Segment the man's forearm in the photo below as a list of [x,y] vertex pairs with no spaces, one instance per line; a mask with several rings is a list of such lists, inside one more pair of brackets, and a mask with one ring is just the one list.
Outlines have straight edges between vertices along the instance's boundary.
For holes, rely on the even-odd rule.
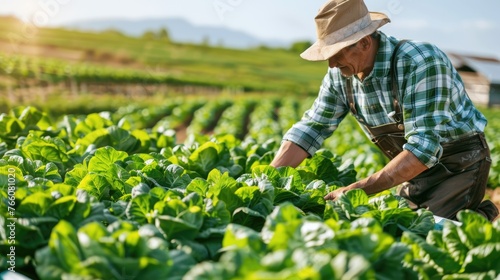
[[368,194],[374,194],[390,188],[412,179],[429,168],[425,165],[412,153],[406,150],[404,150],[387,164],[383,169],[372,175],[347,187],[347,190],[357,188],[361,188]]
[[286,166],[297,167],[303,160],[310,155],[300,147],[294,143],[289,141],[284,141],[270,165],[275,167]]

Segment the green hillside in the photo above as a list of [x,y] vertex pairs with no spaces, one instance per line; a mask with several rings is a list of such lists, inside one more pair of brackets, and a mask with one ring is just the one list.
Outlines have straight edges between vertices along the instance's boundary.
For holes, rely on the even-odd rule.
[[285,50],[263,48],[246,50],[238,50],[171,42],[166,39],[152,39],[129,37],[114,31],[95,33],[61,29],[47,28],[38,29],[9,17],[2,17],[0,21],[0,54],[4,54],[3,61],[20,55],[22,59],[37,57],[49,58],[59,63],[67,63],[73,65],[97,65],[122,71],[131,70],[164,77],[166,83],[205,85],[223,89],[229,88],[246,91],[289,93],[316,93],[327,66],[322,63],[313,63],[302,60],[297,53]]

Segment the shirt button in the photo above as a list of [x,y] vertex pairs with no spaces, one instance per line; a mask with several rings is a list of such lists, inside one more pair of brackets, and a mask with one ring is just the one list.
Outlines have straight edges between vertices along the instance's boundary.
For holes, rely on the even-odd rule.
[[404,130],[404,125],[402,124],[398,124],[398,126],[397,126],[399,130]]

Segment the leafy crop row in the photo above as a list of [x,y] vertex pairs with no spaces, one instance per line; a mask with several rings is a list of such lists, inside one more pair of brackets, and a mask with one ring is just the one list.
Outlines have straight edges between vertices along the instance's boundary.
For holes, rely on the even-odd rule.
[[[348,192],[336,202],[325,202],[323,195],[338,187],[356,181],[356,172],[351,160],[344,160],[327,150],[322,150],[296,168],[284,167],[276,169],[268,165],[280,144],[275,140],[262,141],[249,137],[240,140],[235,134],[198,135],[183,144],[177,142],[166,125],[165,131],[133,128],[129,121],[135,118],[127,115],[118,120],[109,114],[93,114],[81,117],[67,116],[54,123],[43,113],[27,106],[1,116],[0,177],[2,205],[14,204],[13,209],[0,207],[0,264],[3,270],[12,267],[7,256],[12,249],[9,239],[15,241],[15,270],[34,278],[47,279],[371,279],[495,279],[500,273],[497,261],[500,256],[500,222],[490,223],[474,212],[464,211],[459,214],[460,225],[446,222],[443,229],[435,228],[433,213],[425,210],[411,211],[405,201],[388,191],[369,198],[362,190]],[[15,217],[15,238],[11,239],[7,226]],[[9,189],[11,179],[15,177],[15,192]],[[231,106],[220,115],[229,125],[230,118],[224,114]],[[192,108],[198,102],[176,108]],[[249,102],[257,113],[259,104]]]
[[187,85],[210,86],[220,88],[225,87],[222,83],[206,81],[197,81],[185,79],[181,79],[152,70],[146,70],[130,68],[115,68],[96,64],[84,63],[69,63],[63,60],[43,58],[33,58],[21,55],[8,56],[0,53],[0,75],[7,76],[13,78],[18,82],[32,80],[38,83],[85,83],[120,84],[127,83],[149,85],[163,84],[176,85]]

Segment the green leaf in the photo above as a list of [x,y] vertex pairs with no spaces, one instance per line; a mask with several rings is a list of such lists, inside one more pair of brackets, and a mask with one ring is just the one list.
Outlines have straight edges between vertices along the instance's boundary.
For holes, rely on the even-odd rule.
[[446,275],[441,279],[443,280],[472,280],[470,279],[479,280],[494,280],[498,279],[498,275],[494,270],[490,270],[486,272],[470,273],[461,273]]
[[85,177],[87,175],[88,171],[86,166],[82,164],[78,164],[74,166],[74,167],[71,171],[67,172],[64,181],[64,183],[74,187],[77,187]]
[[280,167],[276,169],[279,172],[278,187],[282,188],[289,191],[296,192],[303,191],[304,187],[299,172],[295,169],[291,167]]
[[245,226],[240,225],[236,224],[229,224],[226,230],[222,244],[224,251],[237,249],[238,248],[247,248],[256,252],[262,251],[265,247],[265,245],[262,241],[259,233],[252,229]]
[[468,273],[479,272],[484,272],[488,271],[492,269],[500,276],[500,266],[498,262],[500,258],[500,243],[488,243],[477,246],[468,252],[463,264],[464,272]]
[[339,196],[337,200],[333,201],[333,208],[330,209],[337,213],[338,217],[343,220],[348,220],[352,221],[358,218],[363,214],[371,210],[372,206],[368,204],[368,197],[364,191],[360,189],[354,189],[347,192]]
[[125,212],[128,219],[133,221],[137,221],[139,224],[152,223],[152,213],[153,205],[151,204],[152,200],[150,195],[146,193],[147,194],[141,194],[134,197],[128,204]]
[[88,171],[90,172],[103,173],[107,173],[113,164],[118,161],[123,161],[128,156],[126,152],[121,151],[117,151],[115,148],[107,146],[102,148],[97,149],[94,156],[90,160],[88,166]]
[[122,161],[126,164],[125,168],[130,171],[131,170],[141,170],[145,165],[145,161],[149,160],[154,158],[148,154],[131,154],[126,158]]
[[208,259],[209,259],[209,254],[208,250],[204,245],[204,244],[191,240],[181,238],[179,239],[172,240],[173,245],[176,245],[175,249],[184,251],[189,254],[198,262],[204,261]]
[[189,184],[190,184],[191,180],[191,179],[186,173],[185,175],[185,170],[181,166],[173,164],[169,164],[171,165],[167,166],[166,170],[164,174],[164,179],[166,184],[165,187],[170,188],[175,188],[186,189]]
[[77,188],[84,190],[89,194],[95,197],[100,201],[105,200],[110,200],[110,193],[111,185],[104,176],[98,174],[92,173],[88,173],[80,182]]
[[241,205],[244,206],[251,207],[257,203],[260,198],[260,188],[255,186],[246,186],[238,188],[235,192],[235,195],[239,198],[242,203]]
[[463,210],[458,213],[457,218],[462,224],[458,230],[460,236],[463,243],[471,249],[475,247],[491,241],[493,239],[498,241],[499,237],[493,235],[494,231],[492,224],[483,216],[474,211],[468,210]]
[[79,264],[82,259],[82,255],[77,236],[76,232],[72,225],[68,222],[62,219],[54,228],[51,234],[49,242],[49,246],[53,254],[57,256],[58,261],[62,268],[67,272],[75,272]]
[[259,230],[263,227],[265,220],[266,216],[259,212],[254,210],[247,207],[240,207],[234,210],[232,217],[232,221],[233,223],[243,225],[249,227],[253,229]]
[[377,209],[379,210],[394,209],[398,208],[399,203],[397,199],[391,194],[387,194],[385,193],[383,194],[381,193],[379,194],[369,198],[369,204],[373,205]]
[[215,168],[218,164],[220,159],[218,154],[218,150],[215,143],[211,142],[206,142],[192,153],[189,157],[189,165],[190,169],[194,171],[199,173],[203,178],[207,177],[210,171]]
[[375,272],[371,269],[371,265],[369,261],[359,255],[352,255],[345,252],[341,252],[333,258],[331,264],[335,275],[341,279],[375,279]]
[[50,205],[45,214],[47,216],[49,216],[54,217],[58,219],[62,219],[66,217],[70,214],[74,207],[77,200],[75,196],[65,196],[58,199]]
[[202,227],[200,231],[200,235],[205,235],[202,237],[207,237],[212,233],[211,229],[217,228],[221,228],[225,229],[226,226],[230,223],[231,219],[231,213],[227,209],[226,204],[222,201],[217,202],[219,203],[215,203],[210,199],[206,199],[204,214],[205,215]]
[[207,180],[210,185],[205,197],[213,199],[215,205],[219,200],[223,200],[229,212],[232,213],[237,207],[241,206],[241,202],[239,198],[235,193],[240,186],[240,184],[235,179],[230,177],[227,173],[221,174],[219,170],[215,169],[209,173]]
[[109,236],[109,232],[106,229],[101,223],[96,222],[92,222],[83,226],[78,230],[77,234],[84,258],[89,258],[92,256],[99,255],[104,256],[108,253],[114,253],[112,252],[108,252],[104,251],[99,244],[104,239]]
[[[396,237],[401,235],[402,231],[407,230],[413,221],[418,217],[415,212],[408,208],[396,208],[398,209],[375,210],[369,211],[362,214],[362,217],[370,217],[374,218],[380,222],[384,229],[384,231]],[[432,227],[428,227],[427,230],[433,229],[433,224]],[[425,224],[422,226],[430,226]]]
[[410,249],[408,245],[397,242],[392,244],[387,251],[386,250],[380,258],[373,263],[373,266],[376,272],[376,279],[418,279],[418,274],[414,271],[407,267],[403,266],[401,260],[405,259],[406,255],[409,253]]
[[411,223],[407,228],[409,230],[413,232],[422,236],[425,236],[430,231],[433,229],[435,225],[434,220],[433,213],[427,210],[423,209],[418,209],[417,212],[417,217],[413,219]]
[[69,158],[64,146],[64,143],[57,143],[62,139],[54,138],[41,138],[30,133],[26,139],[23,143],[21,147],[23,154],[27,157],[32,160],[40,160],[46,163],[49,162],[63,163],[67,162]]
[[355,189],[348,191],[345,193],[346,197],[350,202],[353,208],[355,208],[359,206],[364,206],[368,204],[368,197],[366,193],[361,189]]
[[38,265],[35,267],[37,275],[41,279],[53,280],[57,280],[62,279],[62,276],[65,272],[59,263],[57,257],[52,253],[50,248],[47,246],[42,248],[35,251],[35,259]]
[[[172,250],[168,252],[170,258],[173,262],[172,267],[174,268],[169,274],[169,279],[175,279],[179,280],[183,279],[200,279],[193,275],[195,277],[189,276],[194,273],[189,271],[193,268],[197,263],[192,256],[183,251],[179,250]],[[199,264],[208,264],[208,262],[203,262]],[[213,278],[216,279],[228,279],[226,278]]]
[[19,107],[12,110],[13,114],[18,117],[19,121],[23,122],[24,125],[28,127],[35,127],[40,120],[41,120],[44,115],[44,114],[35,108],[30,106],[24,107],[26,108]]
[[274,187],[278,187],[281,176],[280,172],[274,167],[269,165],[260,165],[253,168],[252,169],[252,176],[255,178],[263,178],[267,179],[272,183]]
[[84,219],[88,218],[91,212],[91,207],[90,203],[77,201],[74,206],[72,211],[71,212],[65,219],[70,222],[75,226],[77,226],[81,224]]
[[325,208],[325,202],[324,197],[325,191],[316,189],[314,190],[309,190],[304,192],[300,195],[300,199],[294,203],[300,209],[307,213],[313,213],[319,215],[323,215]]
[[274,209],[274,210],[267,218],[261,233],[263,241],[268,244],[269,248],[280,249],[284,249],[289,247],[288,240],[293,237],[297,229],[302,222],[303,213],[291,203],[284,203]]
[[91,145],[93,145],[98,148],[109,146],[114,148],[115,150],[122,151],[129,153],[133,153],[138,151],[141,147],[141,142],[136,138],[129,132],[123,129],[116,126],[109,126],[111,127],[97,129],[87,134],[82,138],[78,139],[75,144],[75,149],[78,154],[83,154],[86,149]]
[[[12,189],[14,187],[18,189],[22,187],[26,186],[26,182],[23,176],[23,174],[21,170],[17,167],[10,165],[3,165],[5,166],[0,166],[0,189],[5,190],[3,191],[8,192],[8,188],[10,187]],[[19,193],[16,193],[16,198],[18,194]]]
[[151,146],[152,140],[151,142],[151,138],[147,132],[143,130],[134,130],[131,135],[140,141],[140,149],[136,152],[147,152]]
[[155,201],[160,201],[164,199],[167,195],[168,194],[167,190],[166,190],[162,188],[154,188],[150,190],[149,193],[154,200]]
[[464,260],[469,249],[460,239],[456,226],[450,223],[445,225],[442,231],[438,231],[434,230],[430,231],[427,236],[427,243],[428,243],[437,247],[442,248],[447,250],[452,258],[458,263],[462,264]]
[[128,131],[123,129],[116,126],[112,126],[107,128],[109,132],[110,139],[113,147],[117,150],[122,151],[129,153],[135,153],[140,151],[141,147],[141,142]]
[[65,184],[61,183],[59,184],[55,184],[51,189],[50,187],[49,191],[51,194],[51,196],[53,192],[57,192],[59,193],[63,196],[68,196],[75,195],[76,192],[76,188],[72,186]]
[[[92,145],[93,147],[98,148],[108,146],[112,146],[108,130],[104,128],[100,128],[98,129],[89,131],[89,132],[82,135],[83,138],[78,138],[75,144],[74,152],[80,155],[82,155],[88,147]],[[77,131],[74,132],[77,133]],[[78,130],[78,125],[77,128]]]
[[199,280],[206,279],[230,279],[234,278],[235,274],[228,271],[229,269],[220,263],[208,262],[202,262],[193,266],[181,279],[201,279]]
[[334,165],[331,160],[319,154],[318,154],[305,161],[304,166],[300,166],[299,169],[303,169],[307,171],[311,172],[317,176],[314,179],[324,180],[328,185],[338,180],[338,170]]
[[459,272],[461,265],[452,257],[448,251],[435,246],[428,243],[419,236],[408,231],[403,233],[401,240],[403,243],[416,246],[420,258],[425,260],[426,264],[427,265],[444,274],[450,274]]
[[191,192],[195,192],[199,194],[200,196],[204,197],[209,187],[209,183],[204,179],[200,178],[195,178],[190,182],[186,188],[187,193]]
[[5,114],[0,114],[0,138],[4,139],[5,140],[9,139],[10,144],[14,144],[17,138],[23,130],[24,126],[22,122],[17,119],[17,118],[9,116]]
[[86,117],[83,121],[78,123],[74,129],[74,134],[78,136],[78,137],[82,137],[87,134],[99,129],[111,126],[113,124],[110,120],[105,118],[99,114],[95,113],[94,113],[86,116]]
[[90,280],[98,278],[99,279],[119,279],[124,276],[114,268],[108,258],[100,256],[91,256],[81,262],[80,261],[78,272],[71,274],[67,274],[62,277],[68,279]]
[[335,234],[333,230],[324,223],[317,221],[304,221],[300,228],[301,239],[303,240],[305,247],[312,248],[325,246],[329,243],[331,243],[334,238]]
[[280,188],[276,188],[275,191],[274,204],[279,204],[287,202],[293,203],[293,204],[297,203],[300,199],[300,195],[297,194],[297,193]]
[[151,189],[150,188],[147,184],[143,183],[139,183],[133,187],[131,191],[131,193],[132,199],[138,196],[143,194],[147,194],[149,193]]
[[50,195],[44,193],[38,192],[28,196],[22,201],[17,209],[18,214],[22,217],[44,217],[50,206],[54,200]]
[[362,255],[366,259],[373,262],[379,259],[391,246],[395,241],[393,237],[381,231],[380,230],[380,225],[377,233],[377,227],[371,227],[369,231],[365,231],[361,228],[341,231],[336,233],[335,240],[338,244],[339,249],[352,253]]
[[197,206],[193,206],[182,212],[176,217],[167,215],[160,215],[156,217],[155,221],[155,225],[163,231],[166,237],[170,240],[177,238],[188,238],[192,239],[196,237],[203,223],[203,215],[201,209]]
[[62,182],[62,177],[59,173],[59,170],[56,164],[50,162],[43,166],[42,166],[36,170],[35,176],[50,180],[51,181],[56,183],[61,182]]
[[[262,266],[268,271],[277,271],[275,272],[283,271],[289,267],[292,267],[293,265],[291,258],[292,253],[297,252],[302,249],[298,249],[293,251],[289,250],[281,250],[267,253],[266,255],[262,257],[261,262]],[[318,255],[322,253],[317,252]],[[304,262],[305,260],[303,257],[302,259]]]

